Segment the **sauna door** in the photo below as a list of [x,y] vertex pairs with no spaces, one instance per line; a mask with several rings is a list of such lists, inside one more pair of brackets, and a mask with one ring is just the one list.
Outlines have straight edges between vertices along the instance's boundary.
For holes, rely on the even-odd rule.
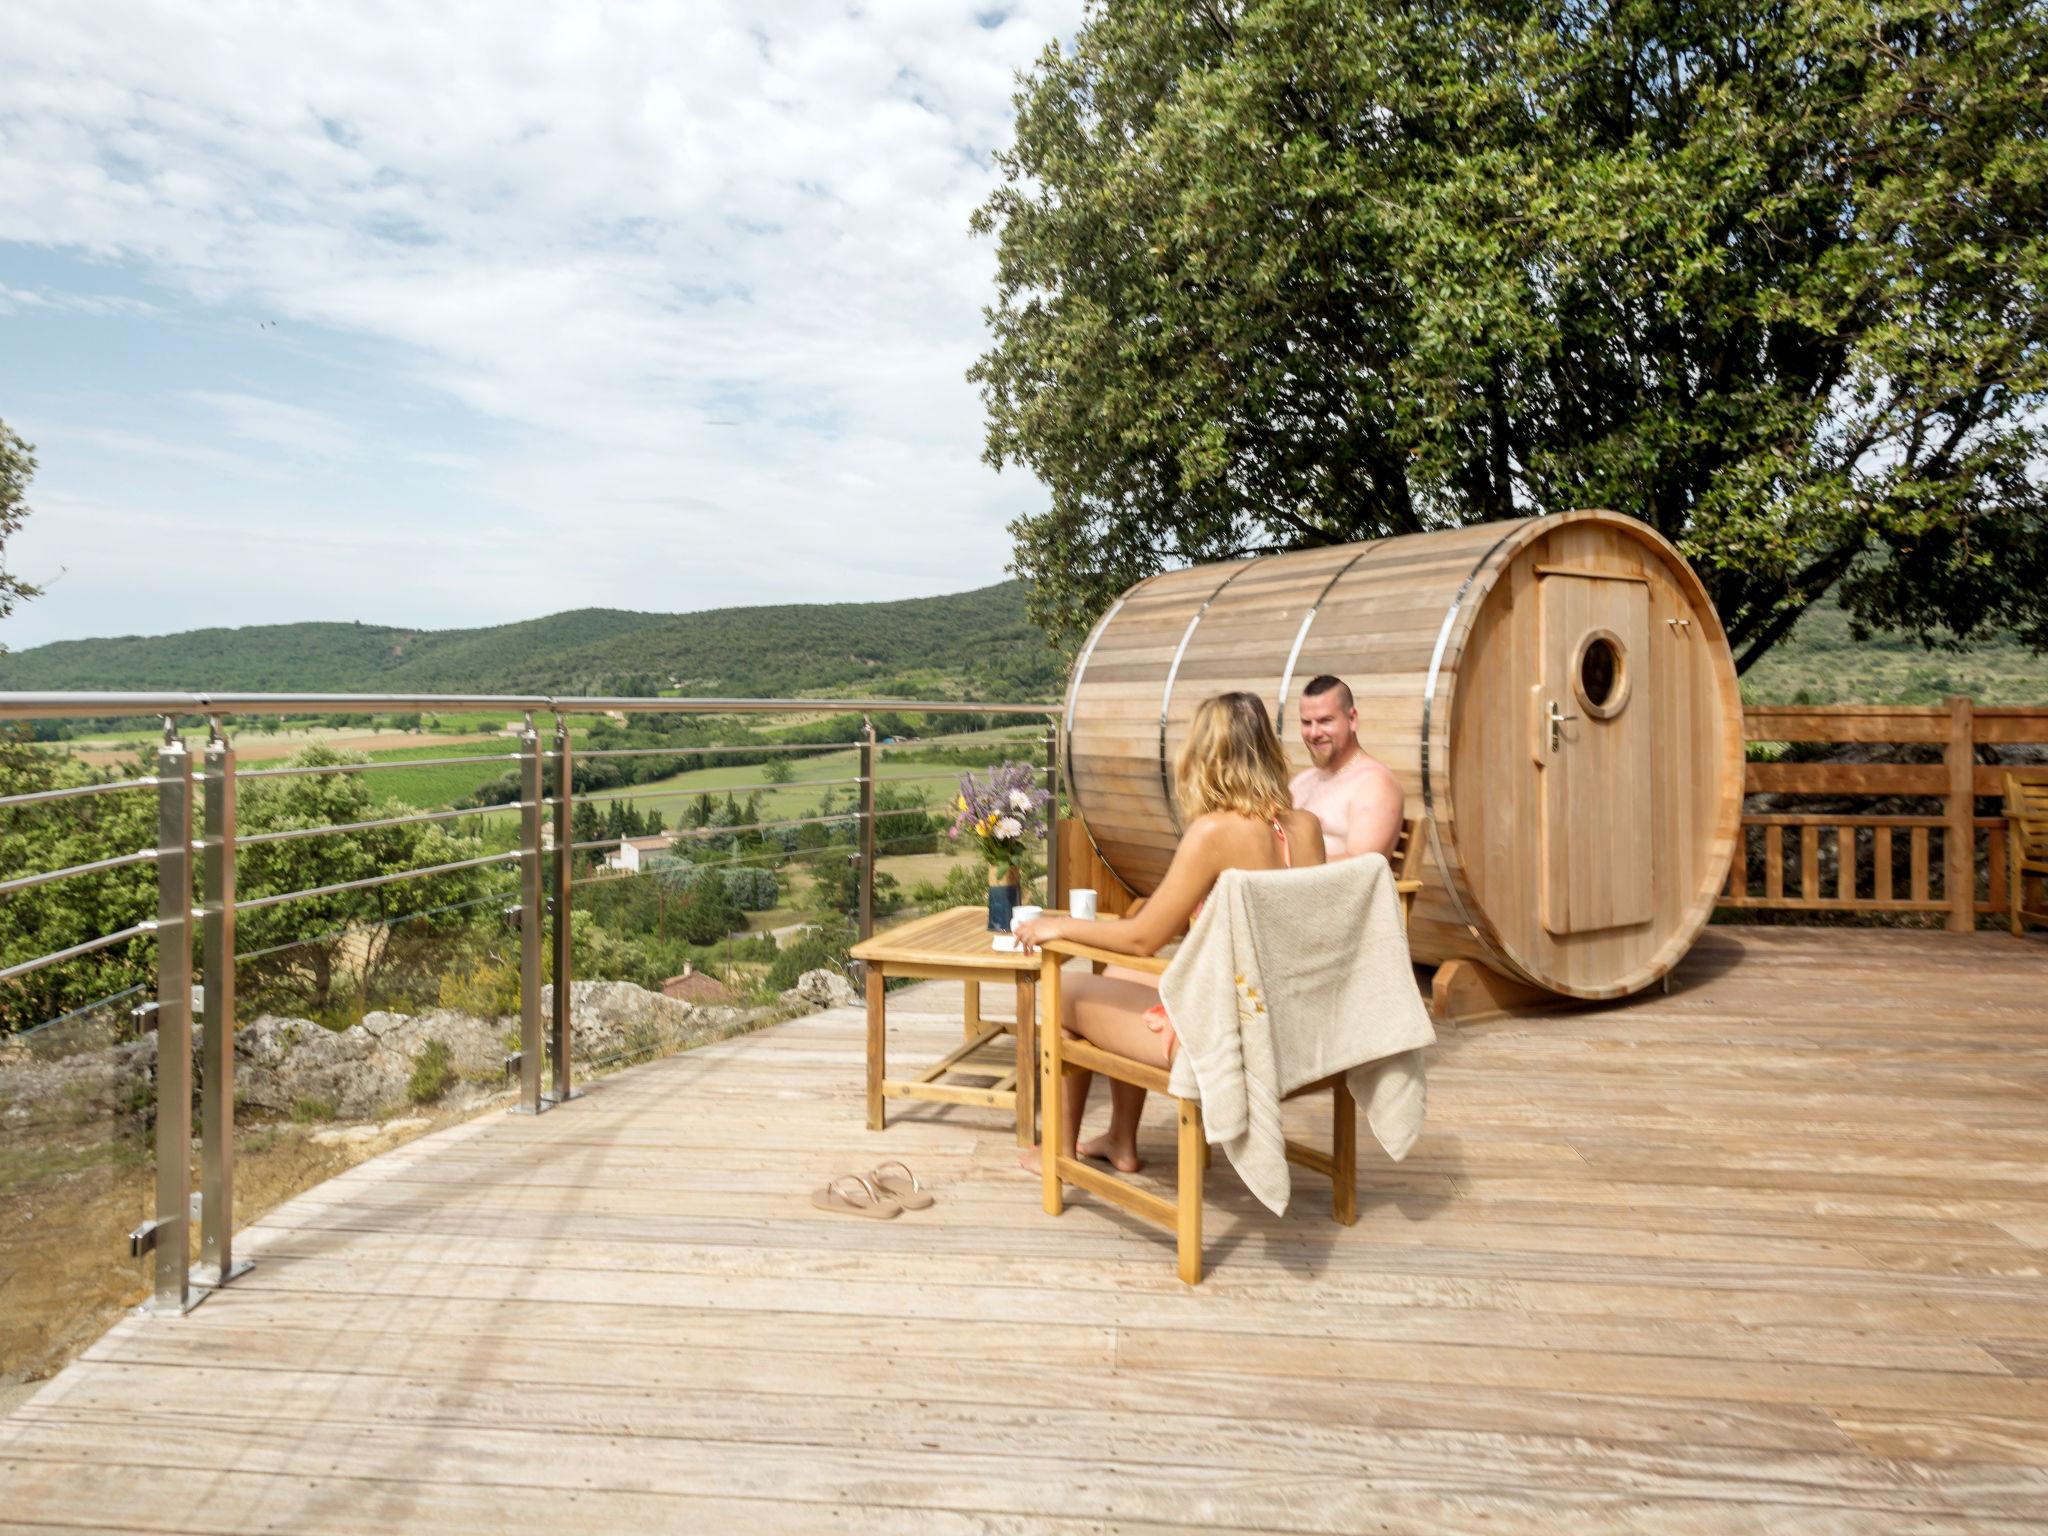
[[1541,788],[1541,922],[1555,936],[1592,932],[1648,922],[1652,913],[1653,874],[1649,679],[1649,587],[1645,579],[1552,567],[1538,574],[1541,683],[1534,691],[1537,762]]

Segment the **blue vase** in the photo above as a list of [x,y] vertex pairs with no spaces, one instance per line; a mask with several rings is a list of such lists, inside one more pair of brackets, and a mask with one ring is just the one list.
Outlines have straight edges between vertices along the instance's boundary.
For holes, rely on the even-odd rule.
[[990,866],[988,890],[988,932],[1009,932],[1013,913],[1019,901],[1020,891],[1019,872],[1015,866],[1004,867]]

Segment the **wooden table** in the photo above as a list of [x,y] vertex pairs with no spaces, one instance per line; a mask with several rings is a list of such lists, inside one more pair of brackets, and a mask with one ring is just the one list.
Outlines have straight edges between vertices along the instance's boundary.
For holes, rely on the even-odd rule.
[[[1014,1113],[1019,1146],[1033,1145],[1036,1139],[1036,1005],[1039,956],[993,950],[985,907],[959,907],[921,918],[877,934],[853,948],[850,955],[866,964],[868,1127],[875,1131],[885,1127],[885,1100],[892,1097],[1010,1110]],[[961,981],[965,986],[964,1043],[913,1078],[892,1080],[886,1073],[886,980],[902,977]],[[1016,1021],[981,1019],[980,986],[1007,978],[1015,986]],[[974,1061],[975,1055],[1005,1032],[1014,1034],[1014,1061]],[[968,1086],[940,1081],[950,1076],[990,1078],[984,1086]]]

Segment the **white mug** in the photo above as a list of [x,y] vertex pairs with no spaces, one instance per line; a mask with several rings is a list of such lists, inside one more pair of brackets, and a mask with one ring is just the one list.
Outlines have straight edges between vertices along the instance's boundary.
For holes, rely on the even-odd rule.
[[1070,912],[1075,919],[1092,920],[1097,917],[1098,905],[1098,894],[1094,889],[1080,888],[1069,892]]
[[1035,920],[1043,916],[1043,908],[1038,906],[1020,905],[1013,909],[1011,921],[1011,931],[1014,933],[1019,925]]

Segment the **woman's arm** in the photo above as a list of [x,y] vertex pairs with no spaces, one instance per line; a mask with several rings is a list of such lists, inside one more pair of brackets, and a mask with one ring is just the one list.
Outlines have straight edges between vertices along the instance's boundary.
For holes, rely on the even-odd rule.
[[1047,916],[1016,927],[1015,935],[1027,950],[1054,939],[1084,939],[1093,947],[1140,956],[1151,956],[1184,931],[1196,907],[1213,886],[1222,867],[1218,825],[1212,817],[1203,816],[1189,826],[1160,885],[1135,916],[1101,921]]

